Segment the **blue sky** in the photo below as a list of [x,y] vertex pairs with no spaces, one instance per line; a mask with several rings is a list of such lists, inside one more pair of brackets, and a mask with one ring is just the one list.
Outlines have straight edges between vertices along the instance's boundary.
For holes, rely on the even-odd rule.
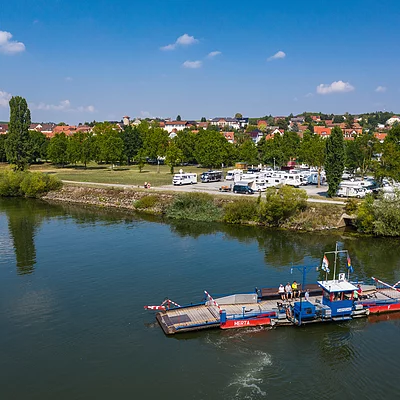
[[238,112],[251,117],[318,111],[329,113],[358,113],[385,109],[400,112],[400,76],[398,72],[400,57],[400,31],[399,26],[400,4],[397,0],[329,1],[243,1],[118,0],[15,0],[2,3],[0,10],[0,121],[9,118],[8,100],[11,95],[19,95],[26,98],[30,106],[33,120],[75,123],[90,120],[120,119],[124,115],[135,117],[153,116],[175,118],[178,113],[185,119],[198,119],[202,117],[231,116]]

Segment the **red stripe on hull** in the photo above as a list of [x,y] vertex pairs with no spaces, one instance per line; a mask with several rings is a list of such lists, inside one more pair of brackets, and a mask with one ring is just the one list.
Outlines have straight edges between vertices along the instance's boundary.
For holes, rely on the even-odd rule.
[[400,303],[396,303],[392,304],[384,305],[370,307],[369,310],[370,310],[370,314],[374,314],[390,312],[400,311]]
[[242,328],[258,326],[267,325],[271,325],[271,319],[269,318],[257,318],[255,319],[233,320],[228,320],[224,323],[220,325],[221,329],[231,329]]

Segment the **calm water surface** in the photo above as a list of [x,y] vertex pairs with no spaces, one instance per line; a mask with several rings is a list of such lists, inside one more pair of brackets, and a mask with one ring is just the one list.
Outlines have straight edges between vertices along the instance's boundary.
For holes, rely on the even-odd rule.
[[[242,227],[190,223],[168,224],[153,218],[143,218],[110,212],[62,206],[52,206],[36,201],[0,199],[0,375],[1,399],[260,399],[268,398],[351,399],[400,398],[400,320],[393,315],[371,320],[363,319],[341,324],[312,325],[299,328],[260,329],[229,331],[212,330],[166,337],[154,319],[154,314],[143,309],[145,304],[160,304],[166,296],[182,304],[202,300],[204,289],[215,295],[239,291],[251,291],[256,286],[274,286],[302,277],[296,270],[290,275],[290,266],[318,265],[324,251],[332,250],[337,239],[341,247],[349,250],[357,273],[361,279],[373,275],[393,283],[400,280],[400,240],[342,237],[335,235],[301,234]],[[310,282],[320,276],[314,271],[307,276]]]

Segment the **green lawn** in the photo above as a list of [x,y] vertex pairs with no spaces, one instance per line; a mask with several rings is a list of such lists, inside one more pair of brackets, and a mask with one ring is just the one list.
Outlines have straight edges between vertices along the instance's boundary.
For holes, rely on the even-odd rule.
[[[145,165],[141,174],[137,166],[128,166],[116,167],[112,171],[109,165],[98,165],[92,162],[86,170],[81,166],[69,166],[65,168],[58,168],[50,164],[32,165],[30,168],[31,171],[40,171],[56,175],[62,180],[66,180],[86,182],[107,183],[134,185],[143,186],[145,182],[150,182],[152,186],[160,186],[172,183],[172,177],[169,166],[164,165],[160,165],[158,170],[158,165]],[[200,178],[200,174],[208,169],[189,166],[191,167],[179,167],[175,168],[175,173],[178,173],[180,168],[185,172],[193,172],[198,174],[198,179]],[[1,164],[0,169],[7,167],[7,164]]]

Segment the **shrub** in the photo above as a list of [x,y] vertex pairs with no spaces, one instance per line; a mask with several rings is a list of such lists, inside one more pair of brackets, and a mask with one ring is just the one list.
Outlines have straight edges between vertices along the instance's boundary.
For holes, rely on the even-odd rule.
[[307,200],[308,196],[304,190],[295,189],[287,185],[285,185],[278,188],[268,188],[266,192],[266,201],[260,204],[260,221],[269,225],[278,226],[282,225],[286,220],[296,213],[305,210],[307,206]]
[[224,208],[224,221],[230,223],[234,224],[253,221],[258,221],[259,207],[259,203],[248,199],[242,199],[240,200],[236,200],[231,203],[228,203]]
[[354,214],[357,210],[358,206],[358,201],[354,199],[350,198],[346,200],[345,207],[345,212],[350,215]]
[[186,193],[177,195],[171,204],[167,208],[166,213],[167,217],[177,219],[184,219],[209,222],[221,220],[222,216],[222,209],[215,204],[212,196],[205,193]]
[[22,172],[16,172],[9,170],[0,173],[0,196],[11,197],[19,196],[36,197],[49,191],[61,188],[62,184],[60,180],[56,177],[41,173],[32,173],[28,171]]
[[147,195],[138,200],[134,203],[135,208],[140,209],[145,209],[152,208],[157,204],[159,200],[158,196],[154,195]]
[[374,206],[375,208],[374,212],[375,216],[374,227],[374,234],[380,236],[400,236],[400,192],[398,192],[393,194],[393,196],[383,198],[374,202]]
[[15,172],[11,170],[5,170],[0,173],[0,196],[9,197],[22,196],[23,194],[20,187],[22,181],[24,177],[24,172],[17,171]]
[[359,206],[357,211],[356,220],[356,225],[359,232],[370,234],[374,232],[374,223],[375,219],[374,210],[374,200],[371,195],[367,195],[363,202]]

